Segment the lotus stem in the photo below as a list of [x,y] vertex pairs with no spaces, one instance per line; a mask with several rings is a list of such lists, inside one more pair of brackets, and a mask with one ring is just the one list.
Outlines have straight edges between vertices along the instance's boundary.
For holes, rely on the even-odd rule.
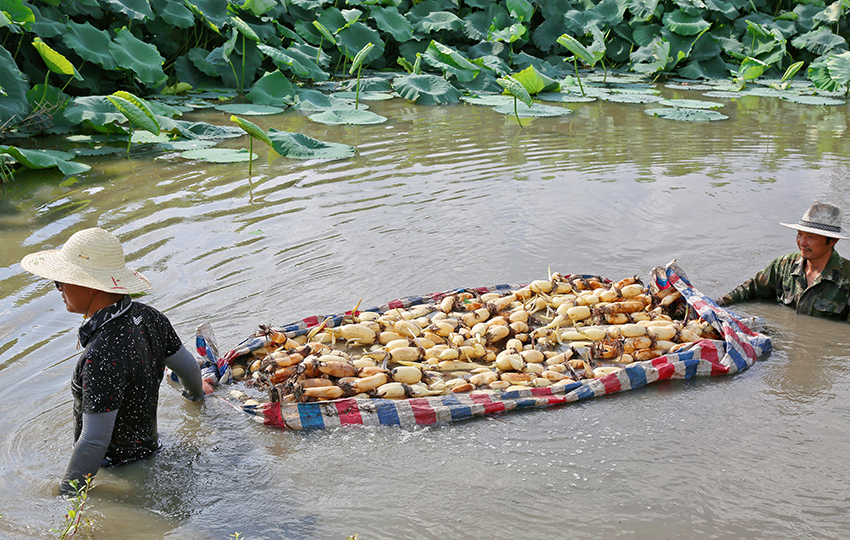
[[577,66],[577,57],[578,56],[574,55],[574,67],[576,75],[576,78],[578,82],[582,96],[583,97],[585,97],[585,93],[581,82],[580,79]]
[[251,175],[252,174],[253,150],[253,138],[254,137],[249,134],[249,179]]
[[517,104],[518,100],[516,96],[514,96],[514,108],[515,116],[517,120],[520,127],[521,128],[523,127],[522,124],[521,120],[518,114],[518,106]]
[[358,110],[359,104],[360,79],[362,66],[362,63],[361,66],[358,66],[357,79],[356,89],[355,102],[355,110]]

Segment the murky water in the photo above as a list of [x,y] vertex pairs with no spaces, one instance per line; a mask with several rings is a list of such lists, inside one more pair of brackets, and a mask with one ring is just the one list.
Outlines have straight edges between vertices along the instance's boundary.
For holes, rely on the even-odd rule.
[[[130,263],[156,285],[146,301],[166,313],[190,347],[198,323],[211,322],[224,349],[236,344],[262,323],[284,324],[306,316],[380,304],[394,298],[458,287],[531,281],[551,271],[601,274],[616,280],[677,259],[699,289],[712,296],[723,294],[779,255],[794,250],[794,233],[776,223],[797,220],[816,197],[850,209],[848,107],[810,107],[755,97],[723,101],[730,120],[708,124],[677,123],[649,117],[646,105],[574,104],[571,117],[535,120],[524,129],[488,109],[470,106],[416,107],[399,100],[369,104],[390,121],[379,126],[331,127],[313,123],[298,113],[251,119],[260,125],[356,145],[355,159],[329,162],[259,159],[249,179],[246,166],[197,164],[144,149],[94,162],[92,171],[75,180],[54,173],[26,174],[3,191],[0,209],[0,538],[51,538],[67,504],[50,493],[66,466],[72,443],[70,381],[79,317],[66,313],[52,283],[25,274],[17,263],[25,253],[59,246],[74,231],[97,224],[119,235]],[[159,414],[163,451],[146,462],[100,473],[87,511],[93,538],[225,538],[238,531],[243,538],[344,539],[502,538],[519,535],[530,538],[846,538],[849,533],[846,457],[850,451],[850,332],[847,325],[802,318],[773,304],[742,305],[742,313],[764,316],[776,350],[770,358],[736,377],[657,384],[644,389],[549,410],[521,412],[432,429],[366,428],[307,433],[276,431],[253,422],[216,399],[189,404],[173,388],[163,387]],[[199,113],[198,118],[226,125],[225,113]],[[698,93],[662,89],[667,97],[701,98]]]

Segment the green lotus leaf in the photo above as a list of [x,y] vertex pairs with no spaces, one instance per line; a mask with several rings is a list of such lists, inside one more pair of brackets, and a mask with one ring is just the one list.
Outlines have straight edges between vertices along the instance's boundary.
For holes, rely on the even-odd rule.
[[795,103],[809,105],[838,106],[844,105],[848,102],[846,100],[834,99],[820,96],[802,95],[789,94],[781,96],[784,100]]
[[514,78],[510,76],[506,76],[501,78],[497,79],[497,83],[504,88],[506,92],[518,99],[528,107],[532,107],[533,103],[531,96],[524,86]]
[[827,27],[820,27],[815,30],[795,37],[791,42],[794,47],[798,49],[805,49],[819,56],[832,52],[836,47],[846,46],[847,42],[844,38],[834,33]]
[[523,85],[530,95],[534,95],[543,92],[558,92],[560,88],[560,84],[556,81],[537,71],[533,65],[511,76]]
[[0,98],[0,125],[15,125],[24,119],[30,110],[30,106],[26,96],[29,86],[24,76],[19,70],[14,59],[6,49],[0,46],[0,87],[2,87],[2,98]]
[[209,148],[219,143],[213,140],[169,140],[169,141],[158,143],[158,147],[164,150],[180,151],[184,151]]
[[33,40],[32,44],[44,61],[50,71],[60,75],[72,76],[79,81],[84,79],[77,71],[73,64],[62,55],[50,47],[38,37]]
[[460,100],[475,105],[494,107],[507,104],[513,104],[515,98],[512,96],[502,95],[468,96],[462,96]]
[[66,175],[78,174],[90,170],[91,166],[72,161],[74,156],[70,153],[48,150],[34,150],[20,149],[13,146],[7,146],[4,151],[10,155],[20,164],[29,169],[43,169],[57,167]]
[[159,135],[160,131],[159,124],[152,118],[146,115],[144,111],[133,102],[114,94],[106,97],[130,122],[131,124],[147,131],[155,135]]
[[707,101],[687,99],[663,99],[659,101],[660,105],[677,108],[694,109],[713,109],[723,107],[722,103]]
[[437,11],[430,13],[426,16],[422,18],[414,25],[416,29],[427,34],[432,32],[445,30],[450,31],[455,31],[460,30],[463,26],[463,21],[454,14],[446,11]]
[[204,140],[234,138],[244,136],[244,131],[238,127],[213,125],[205,122],[190,122],[177,120],[171,122],[170,126],[163,126],[163,130],[174,135],[183,137],[187,139],[195,140],[199,139]]
[[664,26],[668,28],[674,33],[685,36],[691,36],[696,35],[710,28],[711,24],[703,19],[700,15],[688,15],[680,9],[676,9],[678,10],[666,12],[663,17]]
[[242,35],[251,40],[257,42],[261,42],[260,38],[254,30],[247,23],[237,16],[230,17],[230,22],[238,31]]
[[231,115],[230,120],[235,123],[252,137],[257,139],[271,146],[271,141],[263,130],[258,126],[247,120]]
[[371,28],[360,22],[356,22],[341,29],[337,34],[337,43],[338,47],[347,57],[351,58],[359,51],[361,51],[370,43],[374,44],[372,48],[368,50],[362,60],[363,65],[367,65],[382,57],[385,49],[385,44],[379,32]]
[[105,96],[76,97],[73,102],[67,106],[64,112],[65,119],[78,124],[86,122],[98,129],[104,131],[111,127],[118,127],[120,123],[124,122],[126,119]]
[[226,104],[214,106],[214,109],[231,114],[237,114],[255,116],[279,114],[285,112],[285,107],[280,107],[268,105],[248,104]]
[[111,41],[108,32],[96,28],[89,23],[79,24],[69,20],[67,29],[62,38],[64,44],[80,56],[83,60],[100,65],[105,69],[112,70],[116,68],[115,60],[109,52],[109,45]]
[[177,28],[189,28],[195,25],[195,20],[193,12],[189,9],[181,2],[176,2],[172,0],[152,0],[152,7],[161,18],[168,24]]
[[255,17],[260,17],[275,8],[279,6],[279,2],[276,0],[246,0],[242,5],[242,9],[249,10]]
[[374,47],[373,43],[369,42],[356,54],[349,69],[349,74],[352,74],[361,67],[366,57],[369,53]]
[[352,101],[357,99],[365,101],[384,101],[396,98],[393,94],[380,92],[359,92],[359,99],[357,92],[346,91],[344,92],[336,92],[330,97],[347,101]]
[[589,95],[582,96],[579,94],[574,94],[558,92],[540,92],[536,97],[541,100],[545,101],[556,102],[570,103],[591,102],[596,101],[597,98]]
[[629,11],[630,11],[637,21],[647,21],[653,17],[658,6],[659,0],[626,0],[626,4]]
[[123,99],[129,101],[138,108],[152,121],[156,122],[155,116],[149,104],[144,100],[126,91],[115,91],[112,95]]
[[428,64],[435,68],[443,70],[447,74],[454,75],[460,82],[467,82],[473,80],[477,75],[480,69],[479,66],[469,61],[463,54],[452,48],[432,40],[422,57],[423,57]]
[[[359,80],[359,86],[361,94],[365,92],[371,92],[384,93],[393,91],[390,81],[388,79],[380,77],[364,77]],[[356,90],[358,86],[358,82],[357,79],[350,79],[345,81],[341,81],[338,87],[340,90],[347,91]]]
[[205,148],[185,151],[179,155],[184,159],[201,161],[209,163],[239,163],[252,161],[258,159],[259,155],[251,153],[244,149],[218,148]]
[[[516,103],[516,113],[520,118],[539,117],[549,117],[564,116],[574,113],[571,109],[564,107],[560,107],[545,105],[537,103],[533,103],[530,107],[524,103]],[[496,106],[493,109],[494,111],[505,115],[515,115],[515,108],[513,103]]]
[[[319,112],[331,109],[354,109],[355,105],[353,101],[345,100],[335,97],[327,95],[317,90],[309,89],[298,89],[296,102],[293,108],[306,112]],[[365,104],[359,104],[363,108],[368,108]]]
[[154,15],[147,0],[106,0],[111,7],[113,12],[122,13],[130,19],[142,21],[149,19],[153,19]]
[[194,12],[198,18],[206,22],[210,28],[218,33],[220,28],[224,27],[228,21],[230,16],[229,8],[231,3],[220,0],[183,0],[187,7]]
[[153,133],[145,131],[134,131],[131,136],[131,142],[134,144],[155,144],[166,143],[171,140],[171,136],[166,133],[162,133],[154,135]]
[[132,71],[142,83],[151,86],[155,86],[163,82],[167,79],[162,67],[164,60],[157,50],[155,46],[145,43],[134,36],[126,27],[118,31],[116,38],[109,44],[109,50],[120,68]]
[[372,112],[359,109],[330,109],[323,112],[310,115],[309,119],[315,122],[330,125],[359,125],[378,124],[386,122],[388,118],[376,114]]
[[[101,147],[89,148],[75,148],[68,151],[75,156],[81,156],[90,157],[122,154],[126,152],[126,149],[122,147],[110,146],[99,146]],[[138,132],[141,134],[146,134],[146,132]]]
[[702,122],[715,121],[727,119],[729,117],[715,111],[697,109],[675,108],[661,108],[657,109],[648,109],[643,112],[660,118],[679,121]]
[[403,16],[399,12],[397,7],[391,6],[386,7],[376,7],[371,9],[370,14],[375,21],[378,29],[391,35],[397,42],[402,43],[409,41],[413,38],[413,25]]
[[583,45],[573,37],[567,34],[563,34],[557,39],[557,43],[566,48],[575,55],[583,62],[590,65],[594,65],[596,61],[593,54]]
[[839,84],[844,85],[850,84],[850,52],[844,52],[844,53],[832,56],[827,59],[826,62],[830,77]]
[[506,4],[511,16],[512,17],[520,21],[529,21],[534,11],[534,6],[527,0],[507,0]]
[[[279,67],[292,72],[296,77],[318,81],[324,81],[329,79],[330,75],[319,67],[316,62],[317,55],[314,53],[309,56],[292,44],[289,49],[285,50],[268,46],[263,44],[256,45],[260,51],[267,56]],[[321,65],[323,58],[326,63],[329,56],[321,52],[319,65]]]
[[443,78],[433,75],[423,74],[421,75],[407,75],[398,77],[393,80],[393,87],[400,96],[410,101],[414,101],[419,104],[427,105],[457,103],[461,95],[460,91]]
[[296,95],[295,89],[287,77],[277,69],[276,71],[266,73],[257,81],[253,84],[252,88],[246,97],[255,104],[280,106],[284,104],[293,104]]
[[332,44],[336,45],[336,39],[334,35],[320,22],[317,19],[311,22],[315,28],[319,31],[323,38],[327,40]]
[[4,18],[11,24],[19,25],[28,31],[31,30],[31,25],[36,22],[36,16],[32,9],[25,3],[21,1],[9,0],[3,0],[0,4],[0,12],[4,13]]
[[270,128],[268,135],[272,141],[272,145],[275,151],[282,156],[297,159],[340,159],[352,157],[356,154],[356,149],[351,146],[339,143],[322,142],[300,133],[285,132]]

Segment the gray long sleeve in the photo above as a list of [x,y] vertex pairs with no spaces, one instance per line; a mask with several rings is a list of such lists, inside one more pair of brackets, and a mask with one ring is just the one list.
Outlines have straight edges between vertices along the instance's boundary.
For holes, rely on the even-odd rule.
[[184,346],[179,351],[165,359],[165,365],[173,371],[178,377],[179,381],[184,388],[184,396],[191,400],[196,401],[203,399],[205,395],[199,364],[192,355]]
[[60,494],[65,495],[76,495],[76,491],[70,482],[74,480],[78,481],[77,490],[85,486],[85,478],[94,476],[100,467],[109,446],[115,421],[118,411],[114,410],[106,413],[83,413],[81,433],[75,444],[64,478],[60,485]]

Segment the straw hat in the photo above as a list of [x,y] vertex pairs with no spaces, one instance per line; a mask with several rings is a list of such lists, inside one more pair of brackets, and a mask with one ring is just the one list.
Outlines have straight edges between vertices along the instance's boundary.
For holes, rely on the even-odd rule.
[[807,232],[833,238],[844,239],[848,238],[841,235],[842,212],[839,207],[826,203],[815,201],[805,213],[797,224],[793,224],[779,223],[783,226],[800,231]]
[[77,232],[71,236],[61,249],[43,251],[27,255],[22,259],[21,264],[24,269],[38,276],[63,283],[67,283],[118,294],[128,294],[144,292],[152,289],[150,282],[142,275],[126,266],[123,249],[118,239],[106,230],[99,228],[91,228]]

